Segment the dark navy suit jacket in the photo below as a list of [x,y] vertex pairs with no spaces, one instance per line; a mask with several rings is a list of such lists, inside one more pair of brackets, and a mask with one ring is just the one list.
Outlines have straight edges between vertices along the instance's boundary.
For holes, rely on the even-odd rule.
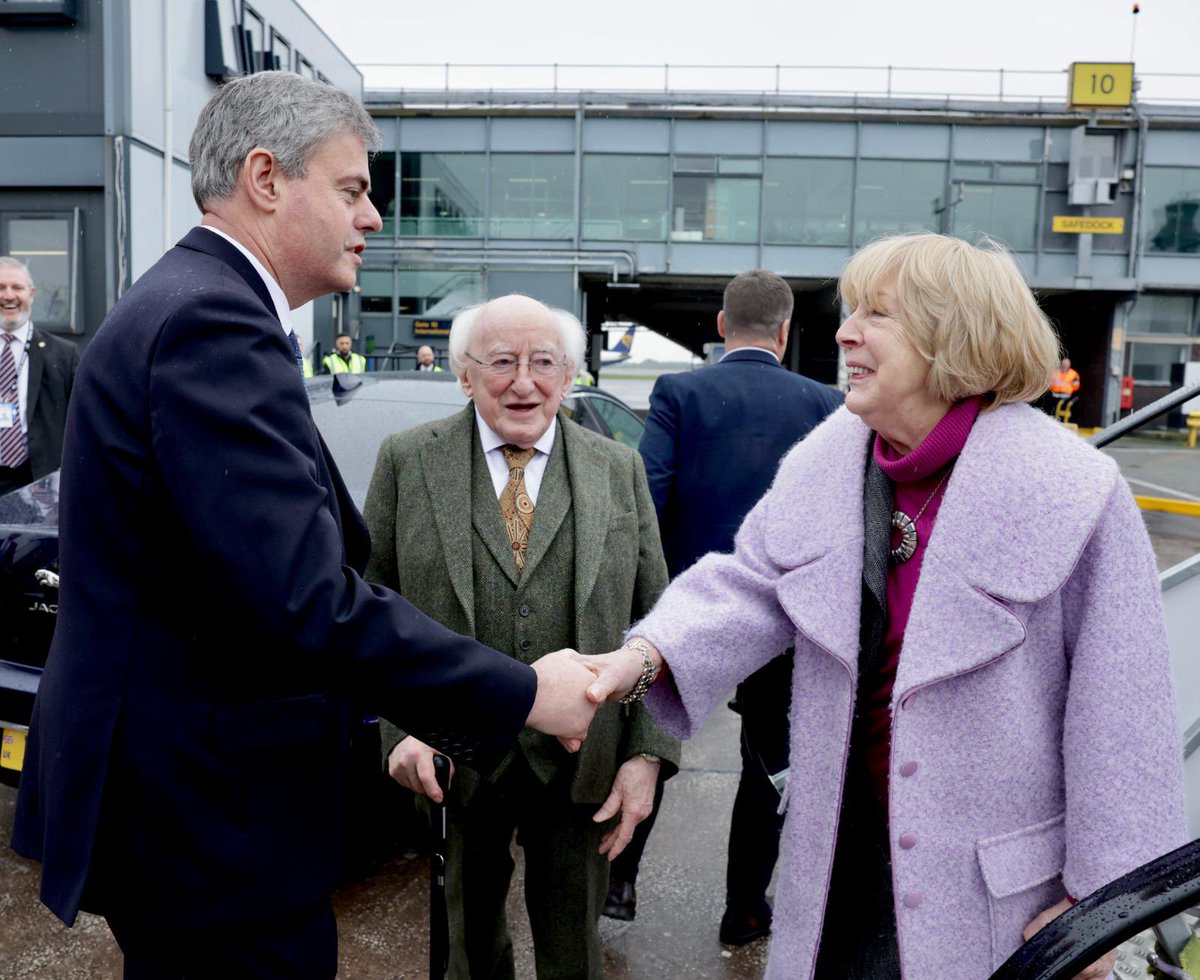
[[692,372],[660,375],[650,397],[650,409],[640,447],[658,516],[669,571],[672,579],[710,551],[732,551],[734,535],[747,514],[768,489],[784,454],[844,401],[841,393],[783,368],[771,353],[755,348],[738,348],[716,364]]
[[370,540],[314,425],[298,368],[260,276],[232,245],[207,230],[195,229],[138,280],[107,318],[81,359],[69,412],[61,484],[60,616],[34,711],[13,839],[17,851],[43,861],[42,899],[69,924],[80,907],[146,922],[205,927],[245,923],[306,907],[326,894],[335,882],[349,738],[358,704],[395,719],[437,747],[507,748],[522,727],[537,686],[532,669],[435,624],[395,593],[362,581]]

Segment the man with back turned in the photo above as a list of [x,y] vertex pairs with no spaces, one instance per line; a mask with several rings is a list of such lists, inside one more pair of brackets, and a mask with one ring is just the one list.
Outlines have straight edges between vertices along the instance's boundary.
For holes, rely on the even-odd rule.
[[132,287],[103,324],[82,359],[69,414],[62,482],[60,615],[34,712],[12,846],[43,863],[42,900],[69,925],[81,907],[105,915],[126,957],[125,977],[334,977],[337,932],[327,896],[335,880],[348,747],[358,704],[396,718],[428,743],[463,760],[505,753],[526,723],[576,746],[592,718],[583,696],[589,671],[554,654],[529,667],[439,626],[398,595],[361,579],[370,538],[309,413],[289,311],[322,294],[353,288],[366,235],[381,227],[369,194],[367,151],[379,133],[356,99],[281,71],[231,81],[202,109],[191,145],[192,184],[204,220]]
[[[785,453],[843,402],[838,391],[782,368],[781,359],[787,346],[794,300],[786,280],[764,269],[740,274],[727,285],[716,325],[727,351],[719,363],[696,371],[659,376],[652,391],[646,429],[639,445],[659,520],[669,573],[673,579],[710,551],[730,551],[742,520],[768,488]],[[718,936],[727,945],[742,945],[770,932],[771,911],[765,897],[776,859],[782,818],[776,814],[780,796],[768,777],[787,766],[787,709],[790,702],[791,657],[780,657],[749,677],[737,690],[742,719],[742,768],[730,828],[725,911]],[[637,862],[658,810],[657,800],[652,816],[636,829],[634,841],[614,863],[606,916],[628,919],[635,915]]]

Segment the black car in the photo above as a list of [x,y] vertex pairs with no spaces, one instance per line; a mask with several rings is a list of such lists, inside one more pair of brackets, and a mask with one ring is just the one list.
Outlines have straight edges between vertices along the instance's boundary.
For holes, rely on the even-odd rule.
[[[0,497],[0,617],[6,628],[0,634],[0,782],[16,783],[23,763],[26,732],[39,679],[47,655],[56,620],[58,596],[58,473]],[[450,373],[378,372],[360,375],[324,376],[306,380],[313,416],[358,507],[364,502],[380,444],[388,434],[456,413],[468,403],[465,395]],[[562,402],[562,411],[585,427],[636,448],[644,424],[623,402],[596,388],[578,386]],[[368,747],[364,752],[364,765],[377,772],[379,763]]]

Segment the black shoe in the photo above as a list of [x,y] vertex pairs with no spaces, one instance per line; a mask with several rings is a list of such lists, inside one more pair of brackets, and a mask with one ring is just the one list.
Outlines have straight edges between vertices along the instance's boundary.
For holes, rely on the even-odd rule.
[[633,883],[613,879],[602,912],[603,916],[622,921],[634,921],[636,913],[636,891]]
[[764,915],[739,913],[727,908],[724,913],[719,927],[719,939],[722,944],[730,946],[742,946],[770,934],[771,928],[771,917],[769,912]]

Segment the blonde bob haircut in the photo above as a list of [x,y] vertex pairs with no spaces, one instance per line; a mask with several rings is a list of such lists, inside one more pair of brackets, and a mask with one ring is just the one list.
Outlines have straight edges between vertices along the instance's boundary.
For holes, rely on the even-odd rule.
[[[869,244],[850,259],[838,286],[841,298],[852,311],[863,305],[892,315],[909,342],[931,366],[928,383],[931,394],[949,403],[977,394],[986,396],[984,411],[1009,402],[1032,402],[1046,391],[1059,364],[1060,348],[1056,334],[1027,286],[1010,252],[1001,244],[985,237],[974,245],[954,237],[927,233],[882,238]],[[899,309],[883,311],[879,292],[892,283]]]

